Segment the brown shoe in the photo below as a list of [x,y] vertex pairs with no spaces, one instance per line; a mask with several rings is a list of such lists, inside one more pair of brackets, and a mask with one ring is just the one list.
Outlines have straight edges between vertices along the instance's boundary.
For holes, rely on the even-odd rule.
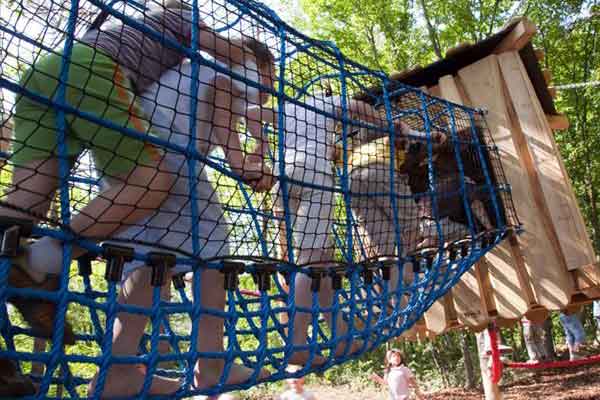
[[34,395],[36,391],[35,387],[29,377],[22,375],[18,370],[14,362],[14,361],[8,359],[0,358],[0,398],[10,398],[23,397],[29,395]]
[[[50,301],[34,298],[29,298],[13,296],[7,300],[14,305],[20,312],[25,320],[31,327],[35,336],[51,339],[54,331],[54,320],[56,313],[56,304]],[[48,276],[43,282],[38,283],[31,278],[20,266],[13,264],[9,273],[9,285],[18,288],[32,288],[50,291],[54,291],[58,290],[60,284],[58,275]],[[69,323],[65,321],[63,344],[75,344],[75,336]]]

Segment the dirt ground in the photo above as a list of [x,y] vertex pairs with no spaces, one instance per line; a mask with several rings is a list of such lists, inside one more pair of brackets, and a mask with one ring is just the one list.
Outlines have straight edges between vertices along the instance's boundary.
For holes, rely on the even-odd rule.
[[[533,372],[529,370],[521,370],[515,374],[513,382],[502,387],[505,400],[600,400],[600,364],[571,368],[556,369]],[[387,399],[385,391],[378,391],[374,388],[358,391],[352,388],[343,386],[338,388],[322,387],[312,387],[308,389],[314,392],[318,400],[382,400]],[[425,399],[430,400],[483,400],[482,392],[476,390],[470,391],[456,388],[440,391],[433,393],[426,393]]]

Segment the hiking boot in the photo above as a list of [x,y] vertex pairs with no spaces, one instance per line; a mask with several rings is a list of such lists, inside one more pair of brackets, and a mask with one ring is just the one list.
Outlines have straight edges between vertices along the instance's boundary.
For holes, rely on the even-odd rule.
[[22,397],[35,394],[36,390],[30,378],[20,373],[14,361],[8,359],[0,358],[0,397],[5,398],[11,398]]
[[[17,296],[12,296],[7,301],[15,306],[32,329],[34,335],[44,338],[51,339],[54,331],[54,320],[57,310],[56,304],[50,301],[36,298],[29,298]],[[9,285],[16,288],[30,288],[51,291],[57,291],[60,285],[59,277],[55,275],[49,275],[40,283],[36,282],[20,265],[13,264],[10,269],[9,274]],[[75,336],[70,324],[65,321],[64,334],[63,344],[75,344]]]

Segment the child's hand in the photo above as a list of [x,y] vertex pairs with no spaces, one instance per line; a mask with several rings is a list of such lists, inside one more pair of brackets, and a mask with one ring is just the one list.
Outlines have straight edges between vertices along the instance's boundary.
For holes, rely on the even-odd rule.
[[242,170],[240,175],[243,181],[255,190],[259,192],[267,191],[274,185],[275,181],[271,168],[260,162],[246,162]]
[[372,373],[370,377],[372,380],[382,385],[386,385],[386,383],[384,379],[377,374],[376,373]]

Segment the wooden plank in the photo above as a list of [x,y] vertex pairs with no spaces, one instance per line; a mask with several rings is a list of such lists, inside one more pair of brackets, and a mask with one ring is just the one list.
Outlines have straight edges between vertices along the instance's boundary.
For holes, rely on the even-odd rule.
[[441,95],[439,85],[436,85],[429,88],[429,94],[436,97],[441,97]]
[[477,279],[482,299],[482,303],[486,311],[489,316],[497,316],[497,310],[495,302],[493,296],[493,289],[490,280],[487,263],[483,257],[479,262],[477,262],[474,268],[475,275]]
[[522,18],[521,20],[493,51],[496,55],[508,51],[520,50],[529,43],[537,31],[535,24],[526,18]]
[[[485,281],[490,281],[495,309],[499,317],[509,319],[519,318],[528,309],[528,305],[533,296],[526,274],[518,271],[519,265],[511,259],[512,251],[507,243],[502,243],[485,256],[487,265]],[[445,99],[461,104],[470,104],[478,107],[487,106],[476,102],[480,100],[479,95],[471,98],[461,78],[455,79],[450,76],[440,78],[439,85]],[[478,66],[463,71],[463,75],[477,72]],[[470,87],[478,83],[470,83]],[[481,77],[481,73],[475,76]],[[500,290],[499,294],[496,289]]]
[[572,271],[573,275],[574,273],[577,290],[584,294],[591,299],[600,299],[600,266],[597,264],[591,264]]
[[[511,187],[516,210],[526,230],[519,238],[520,248],[511,248],[509,243],[504,242],[493,251],[494,258],[488,258],[490,265],[489,270],[499,315],[509,318],[529,308],[530,301],[527,297],[526,286],[531,284],[536,302],[550,309],[560,309],[567,305],[572,291],[571,281],[566,277],[557,260],[558,256],[550,244],[546,232],[540,224],[542,219],[529,184],[529,180],[511,132],[513,128],[504,95],[504,86],[500,72],[497,56],[491,55],[459,71],[460,82],[474,105],[486,108],[490,111],[487,116],[488,127],[498,149],[506,177]],[[528,274],[518,270],[524,266],[513,263],[515,251],[521,259]],[[525,284],[525,288],[520,285]]]
[[441,97],[449,101],[459,104],[465,104],[465,102],[460,94],[453,76],[449,75],[445,75],[439,79],[439,85],[440,93]]
[[448,324],[450,325],[449,328],[457,326],[458,323],[457,314],[454,303],[454,297],[452,289],[442,298],[442,301],[447,318]]
[[491,321],[484,304],[482,298],[478,281],[474,269],[472,268],[464,273],[453,289],[454,302],[457,314],[457,318],[460,323],[475,330],[479,330],[485,328]]
[[546,118],[548,122],[549,127],[553,130],[565,130],[569,128],[570,124],[567,116],[563,114],[559,114],[561,115],[546,115]]
[[433,303],[433,304],[424,314],[424,319],[428,330],[438,334],[445,332],[449,327],[449,320],[448,315],[444,306],[443,298]]
[[[550,228],[554,224],[556,238],[551,238],[553,242],[558,241],[566,267],[570,270],[594,263],[595,255],[568,176],[547,120],[521,59],[517,52],[502,53],[498,58],[515,114],[515,135],[523,145],[525,152],[530,155],[523,158],[536,195],[542,195],[543,199],[537,199],[545,214],[542,222]],[[548,222],[548,215],[552,220]]]

